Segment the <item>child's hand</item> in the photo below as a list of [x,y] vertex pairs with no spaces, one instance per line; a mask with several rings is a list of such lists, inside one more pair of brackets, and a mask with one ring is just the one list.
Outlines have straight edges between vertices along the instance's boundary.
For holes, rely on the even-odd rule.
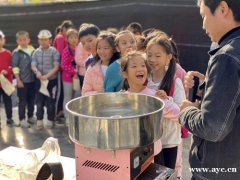
[[78,79],[79,78],[77,74],[74,74],[73,78],[76,79]]
[[160,98],[163,99],[168,99],[168,97],[165,91],[163,90],[158,90],[155,95]]
[[102,90],[97,91],[97,93],[104,93],[104,89],[100,89]]
[[2,69],[1,74],[6,75],[9,73],[5,70],[3,70]]
[[41,79],[42,75],[39,71],[36,75],[37,78],[40,79]]
[[19,88],[23,88],[24,86],[23,82],[21,80],[17,80],[17,87]]
[[47,75],[43,75],[42,77],[41,75],[41,80],[47,80],[48,78],[48,76]]

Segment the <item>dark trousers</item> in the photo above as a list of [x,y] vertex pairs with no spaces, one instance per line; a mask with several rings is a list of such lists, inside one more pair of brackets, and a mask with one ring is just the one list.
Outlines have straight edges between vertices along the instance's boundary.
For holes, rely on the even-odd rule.
[[169,168],[175,169],[176,160],[177,156],[177,147],[172,147],[174,148],[166,148],[162,149],[162,150],[159,154],[154,157],[154,161],[157,165],[158,164],[165,166]]
[[29,83],[24,83],[24,87],[22,88],[18,88],[17,91],[18,96],[19,100],[18,107],[19,120],[21,120],[25,119],[25,118],[26,106],[27,108],[27,114],[28,118],[34,117],[33,116],[34,110],[35,94],[36,94],[35,87],[35,83],[33,82]]
[[0,98],[2,95],[3,99],[4,105],[7,119],[11,119],[12,117],[12,101],[11,96],[9,96],[4,92],[2,88],[0,88]]
[[37,110],[36,117],[37,115],[37,120],[43,120],[44,112],[44,106],[46,106],[47,110],[47,116],[48,120],[53,121],[55,117],[55,105],[56,101],[57,85],[57,79],[53,79],[55,80],[49,80],[48,86],[47,88],[49,92],[50,96],[50,97],[47,96],[39,92],[40,85],[40,81],[38,80],[37,79],[36,86],[37,91],[36,96],[36,100]]

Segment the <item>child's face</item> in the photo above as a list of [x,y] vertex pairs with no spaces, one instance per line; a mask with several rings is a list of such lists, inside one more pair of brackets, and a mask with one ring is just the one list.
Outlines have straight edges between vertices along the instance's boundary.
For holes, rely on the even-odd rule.
[[111,58],[112,57],[114,52],[113,53],[113,49],[112,47],[106,39],[103,39],[99,40],[99,41],[97,45],[97,53],[102,61],[105,62],[109,62]]
[[128,33],[127,33],[123,35],[119,38],[119,41],[117,45],[117,49],[121,54],[121,56],[123,56],[128,52],[133,51],[137,49],[137,44],[135,39],[133,35]]
[[0,37],[0,48],[4,48],[3,47],[5,44],[5,38]]
[[27,48],[30,42],[30,38],[26,35],[21,35],[17,37],[17,41],[16,39],[18,45],[22,48]]
[[68,38],[68,42],[71,47],[76,47],[78,44],[78,35],[76,34],[71,34]]
[[80,42],[82,43],[83,47],[88,53],[92,54],[96,54],[96,43],[97,37],[94,35],[89,34],[89,35],[84,36],[80,38]]
[[128,82],[130,87],[135,85],[139,86],[143,86],[146,81],[147,77],[147,69],[144,58],[142,56],[138,55],[139,56],[134,56],[133,58],[128,61],[128,65],[127,70],[126,72],[123,72],[123,76],[126,78]]
[[51,43],[51,39],[47,38],[42,38],[44,39],[38,39],[38,42],[42,49],[48,49],[49,48]]
[[166,50],[161,46],[157,44],[154,44],[149,47],[148,46],[147,53],[147,61],[148,61],[151,68],[153,72],[155,71],[164,70],[165,72],[165,67],[170,61],[172,57],[172,55],[171,54],[167,54]]

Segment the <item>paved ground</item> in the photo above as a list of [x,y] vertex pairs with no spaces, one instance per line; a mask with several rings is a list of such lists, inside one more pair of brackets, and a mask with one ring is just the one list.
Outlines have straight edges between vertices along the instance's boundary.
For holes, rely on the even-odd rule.
[[189,154],[190,141],[191,137],[187,137],[189,138],[183,140],[183,155],[182,153],[183,159],[183,165],[182,176],[182,180],[190,180],[191,178],[191,174],[189,170],[188,156]]
[[[61,154],[64,156],[70,157],[74,158],[74,148],[73,144],[69,138],[68,135],[68,131],[66,127],[55,127],[54,129],[50,129],[37,130],[33,127],[29,128],[11,127],[6,126],[6,122],[5,113],[3,109],[1,107],[0,112],[0,119],[2,123],[2,127],[0,131],[0,150],[2,150],[7,147],[12,146],[20,147],[30,149],[34,149],[39,148],[48,137],[54,137],[58,139],[61,150]],[[187,161],[188,157],[189,150],[190,138],[184,140],[183,147],[183,180],[189,180],[190,178],[189,165]],[[13,118],[16,122],[17,118],[17,108],[14,108],[13,113]]]

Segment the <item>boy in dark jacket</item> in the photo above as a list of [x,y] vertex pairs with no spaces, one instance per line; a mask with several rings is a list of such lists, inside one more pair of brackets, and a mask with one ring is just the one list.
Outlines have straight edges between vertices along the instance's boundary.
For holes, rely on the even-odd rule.
[[[18,106],[18,112],[20,124],[18,124],[22,127],[29,127],[31,126],[29,125],[34,123],[33,112],[34,114],[34,108],[35,90],[34,81],[35,79],[33,71],[31,69],[31,56],[34,51],[34,49],[30,44],[29,46],[30,40],[29,33],[25,31],[20,31],[16,33],[16,41],[18,45],[18,47],[13,51],[12,64],[13,72],[17,82],[17,93],[19,101]],[[25,119],[25,114],[26,108],[27,106],[27,111],[28,119]]]

